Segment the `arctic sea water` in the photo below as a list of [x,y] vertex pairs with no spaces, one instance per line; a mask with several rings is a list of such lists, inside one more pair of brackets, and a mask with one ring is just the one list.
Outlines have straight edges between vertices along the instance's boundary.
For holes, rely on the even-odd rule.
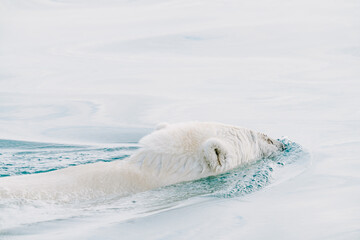
[[[360,0],[256,0],[0,0],[0,140],[1,181],[12,175],[34,174],[80,164],[102,161],[115,161],[132,154],[140,137],[145,135],[159,122],[211,121],[234,125],[265,133],[274,138],[286,136],[295,143],[278,159],[265,159],[253,165],[224,175],[162,188],[121,199],[111,196],[86,202],[57,203],[40,201],[2,200],[0,208],[0,239],[208,239],[242,239],[349,240],[360,239],[360,67]],[[307,151],[301,150],[296,143],[304,147]]]

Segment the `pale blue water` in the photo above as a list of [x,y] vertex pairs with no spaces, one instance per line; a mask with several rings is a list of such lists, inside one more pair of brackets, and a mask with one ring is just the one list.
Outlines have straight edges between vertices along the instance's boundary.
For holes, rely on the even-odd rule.
[[355,0],[238,1],[169,0],[134,1],[92,0],[0,0],[0,139],[26,139],[33,141],[85,143],[90,145],[41,143],[1,140],[0,145],[0,182],[12,175],[39,173],[91,162],[120,160],[133,153],[139,139],[160,122],[213,121],[249,128],[276,137],[285,135],[311,152],[311,156],[295,143],[289,143],[288,151],[272,159],[264,159],[252,165],[237,169],[223,175],[152,190],[123,198],[114,195],[82,202],[63,203],[17,199],[0,201],[0,239],[62,239],[115,239],[173,239],[239,239],[256,240],[260,239],[331,240],[360,239],[360,70],[360,2]]
[[[280,139],[286,146],[285,151],[271,158],[262,159],[256,163],[236,169],[220,175],[194,181],[176,184],[122,198],[115,195],[110,195],[103,198],[80,202],[62,203],[46,201],[31,201],[24,199],[12,199],[0,200],[0,236],[5,236],[21,239],[22,235],[31,236],[35,234],[46,234],[68,228],[74,224],[81,225],[93,219],[110,218],[112,222],[120,222],[135,218],[139,218],[171,209],[184,204],[201,199],[218,198],[237,198],[261,189],[277,181],[274,175],[281,170],[286,171],[286,166],[296,165],[301,168],[309,164],[309,154],[299,145],[284,138]],[[71,145],[5,140],[0,140],[0,177],[6,177],[15,175],[32,174],[50,171],[72,166],[103,161],[107,162],[124,159],[130,155],[139,147],[135,144],[120,144],[108,146]],[[104,222],[105,226],[110,223]]]
[[2,177],[6,176],[28,174],[46,172],[55,170],[71,166],[75,166],[81,164],[92,163],[100,161],[108,162],[125,158],[133,151],[138,148],[135,144],[131,145],[110,147],[100,147],[76,145],[68,145],[48,143],[44,143],[9,140],[0,140],[0,154],[1,159],[0,166],[0,176]]

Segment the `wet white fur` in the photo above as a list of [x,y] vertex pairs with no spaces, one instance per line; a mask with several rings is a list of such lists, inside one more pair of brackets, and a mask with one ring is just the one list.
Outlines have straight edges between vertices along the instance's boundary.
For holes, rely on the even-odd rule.
[[77,166],[51,172],[31,175],[0,178],[0,197],[4,198],[11,197],[38,199],[56,199],[65,200],[92,198],[112,194],[119,196],[125,196],[130,194],[184,181],[188,181],[222,173],[243,164],[249,163],[277,152],[283,145],[279,142],[269,138],[265,135],[243,128],[216,123],[189,122],[176,124],[162,124],[152,133],[141,139],[140,143],[141,147],[129,159],[106,163],[102,162]]

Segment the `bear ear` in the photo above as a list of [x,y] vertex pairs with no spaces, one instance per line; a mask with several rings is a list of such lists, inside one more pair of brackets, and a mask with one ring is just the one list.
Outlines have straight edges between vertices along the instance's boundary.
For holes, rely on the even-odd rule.
[[225,168],[228,152],[228,151],[225,146],[224,142],[219,139],[215,138],[211,138],[203,143],[201,147],[201,153],[203,158],[210,168],[212,170],[216,172],[220,171]]
[[166,128],[169,124],[165,122],[164,122],[157,124],[157,126],[155,127],[155,131],[160,130]]

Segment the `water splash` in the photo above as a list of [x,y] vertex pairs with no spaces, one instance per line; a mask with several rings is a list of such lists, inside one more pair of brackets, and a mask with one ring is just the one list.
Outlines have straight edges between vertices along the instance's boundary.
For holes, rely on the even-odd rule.
[[299,160],[301,165],[309,160],[309,153],[304,150],[300,145],[285,138],[279,139],[285,146],[285,150],[276,155],[269,158],[264,158],[254,163],[239,167],[223,174],[189,182],[181,183],[170,186],[164,187],[164,189],[169,190],[175,189],[177,194],[185,193],[183,197],[185,198],[195,196],[209,196],[225,198],[235,197],[251,193],[264,187],[271,183],[274,173],[287,165],[297,163]]

